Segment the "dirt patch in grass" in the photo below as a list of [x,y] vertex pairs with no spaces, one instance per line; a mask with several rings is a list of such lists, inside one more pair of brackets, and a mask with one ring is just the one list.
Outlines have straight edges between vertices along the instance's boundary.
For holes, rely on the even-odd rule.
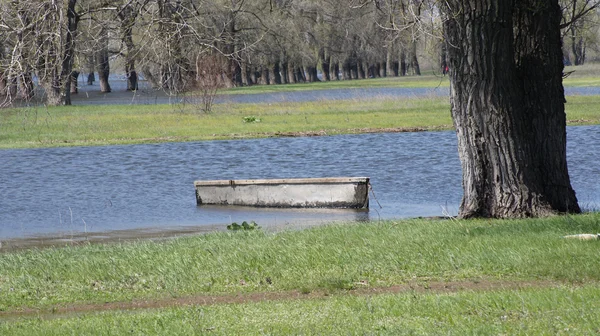
[[13,319],[23,317],[57,317],[87,313],[122,310],[128,310],[162,308],[197,305],[204,306],[223,304],[230,304],[253,303],[265,301],[303,300],[325,298],[336,295],[347,295],[366,296],[384,294],[409,293],[451,293],[467,291],[474,291],[479,292],[505,290],[516,290],[530,288],[549,288],[565,285],[559,282],[542,280],[523,281],[471,280],[447,282],[433,282],[425,280],[418,280],[413,282],[389,287],[371,287],[365,282],[358,282],[352,285],[352,289],[325,290],[321,289],[313,291],[303,290],[297,290],[278,292],[267,292],[232,294],[224,294],[210,295],[204,294],[182,297],[136,300],[124,302],[90,303],[83,303],[53,306],[42,309],[24,307],[14,311],[0,312],[0,319]]

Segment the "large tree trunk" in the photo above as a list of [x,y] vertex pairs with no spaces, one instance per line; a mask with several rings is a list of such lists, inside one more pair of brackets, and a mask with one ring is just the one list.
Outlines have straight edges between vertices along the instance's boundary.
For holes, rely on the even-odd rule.
[[463,170],[463,188],[464,194],[459,213],[460,217],[522,217],[547,215],[556,212],[580,212],[569,178],[566,159],[566,119],[564,109],[564,93],[562,85],[562,57],[559,26],[561,15],[557,0],[549,0],[542,3],[535,0],[525,0],[517,3],[511,0],[490,0],[483,3],[478,0],[451,0],[446,14],[445,29],[450,68],[452,114],[458,138],[458,148]]

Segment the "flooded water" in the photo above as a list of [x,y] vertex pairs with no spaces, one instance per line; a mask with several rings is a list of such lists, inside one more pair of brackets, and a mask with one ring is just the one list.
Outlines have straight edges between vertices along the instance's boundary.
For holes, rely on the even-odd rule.
[[[317,101],[330,100],[367,99],[377,98],[382,99],[388,98],[435,97],[447,97],[449,93],[449,87],[423,88],[390,88],[383,87],[379,88],[354,88],[319,90],[248,94],[225,94],[216,96],[215,103],[276,103]],[[153,90],[146,81],[140,82],[140,89],[135,93],[126,91],[126,85],[124,81],[115,80],[110,83],[114,91],[110,93],[100,93],[98,82],[91,86],[80,82],[80,93],[72,96],[73,105],[138,104],[199,104],[199,97],[170,95],[162,90]],[[600,95],[600,87],[565,87],[565,95]]]
[[[220,141],[121,146],[7,150],[0,151],[0,239],[46,235],[69,235],[116,230],[150,231],[173,230],[178,231],[223,229],[225,224],[252,220],[264,226],[308,225],[317,222],[339,220],[370,220],[456,214],[462,194],[461,171],[456,148],[455,132],[423,132],[419,133],[388,133],[315,137]],[[313,177],[332,177],[336,176],[369,176],[372,182],[371,207],[369,211],[264,209],[240,207],[196,206],[193,180]],[[600,208],[600,170],[598,150],[600,146],[600,126],[568,127],[570,174],[581,205],[586,208]]]

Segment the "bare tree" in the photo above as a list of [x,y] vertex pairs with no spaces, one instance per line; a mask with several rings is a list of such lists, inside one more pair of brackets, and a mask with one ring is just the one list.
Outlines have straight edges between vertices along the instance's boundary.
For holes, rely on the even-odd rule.
[[40,82],[45,91],[47,105],[71,105],[70,89],[72,77],[71,75],[75,52],[75,36],[79,19],[76,9],[77,0],[52,0],[45,2],[37,3],[33,11],[35,19],[35,40],[37,44],[37,49],[34,56],[37,61],[36,71]]
[[568,35],[574,65],[581,65],[585,63],[587,45],[590,44],[590,31],[593,27],[597,27],[597,22],[593,22],[598,19],[598,15],[597,10],[600,6],[600,1],[596,0],[561,0],[562,16],[561,28],[564,35]]

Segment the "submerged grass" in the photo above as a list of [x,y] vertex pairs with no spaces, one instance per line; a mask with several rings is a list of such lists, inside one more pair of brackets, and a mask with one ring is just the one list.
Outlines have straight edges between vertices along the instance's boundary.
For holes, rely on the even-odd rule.
[[447,220],[410,220],[324,226],[305,230],[275,233],[257,231],[215,233],[171,240],[43,249],[0,254],[0,311],[11,311],[25,307],[43,308],[59,304],[112,302],[148,298],[163,298],[202,294],[266,292],[289,290],[299,290],[306,293],[317,290],[336,292],[354,289],[357,283],[379,287],[415,281],[449,281],[465,279],[528,280],[549,280],[570,283],[597,283],[600,279],[598,241],[577,241],[562,239],[567,234],[600,232],[600,213],[575,216],[564,216],[541,219],[500,221],[494,220],[451,221]]
[[5,323],[0,322],[0,335],[63,335],[68,334],[89,335],[93,334],[112,335],[130,334],[135,335],[330,335],[567,335],[590,335],[599,333],[600,310],[598,306],[600,291],[598,286],[591,285],[580,287],[567,287],[485,292],[466,292],[450,294],[421,294],[417,293],[391,294],[361,297],[346,295],[299,301],[285,301],[169,308],[127,312],[108,312],[50,319],[27,319]]
[[[75,106],[47,108],[41,107],[0,110],[0,149],[43,147],[124,144],[265,137],[287,135],[298,135],[315,133],[331,135],[395,129],[447,130],[452,128],[448,98],[432,97],[426,98],[358,97],[347,101],[323,101],[300,103],[256,104],[216,104],[212,113],[200,113],[194,105]],[[567,115],[570,124],[600,124],[600,113],[597,108],[600,98],[596,96],[570,96],[566,105]],[[244,122],[248,116],[256,117],[260,122]]]

